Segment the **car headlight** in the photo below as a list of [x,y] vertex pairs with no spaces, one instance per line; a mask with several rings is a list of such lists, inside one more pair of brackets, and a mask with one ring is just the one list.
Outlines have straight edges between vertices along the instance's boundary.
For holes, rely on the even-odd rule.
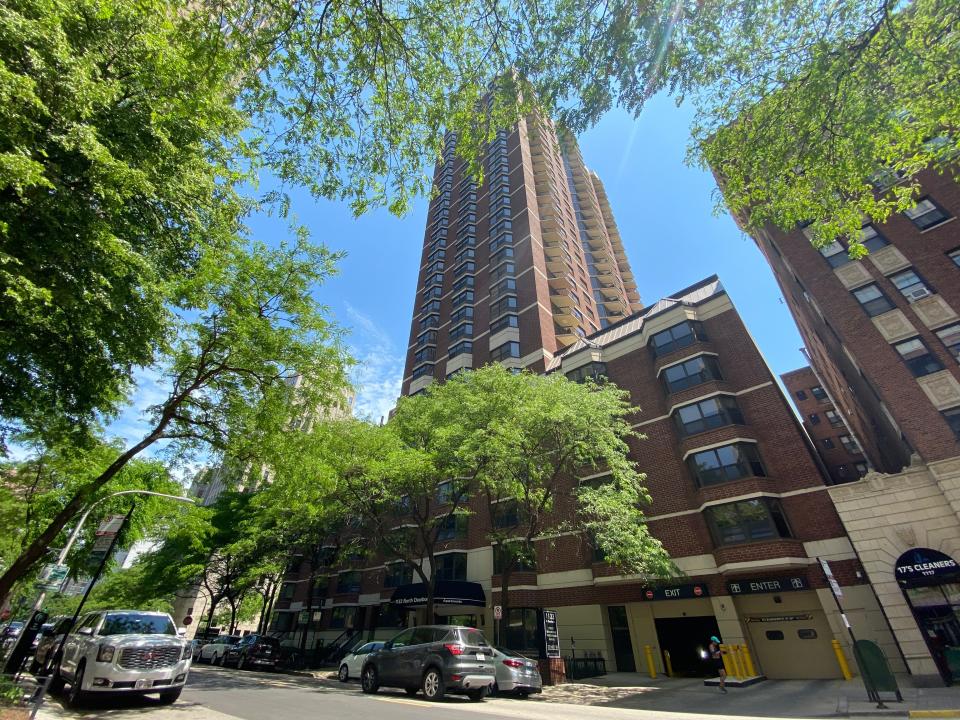
[[96,661],[108,663],[113,661],[115,650],[114,646],[106,645],[100,645]]
[[192,658],[192,648],[189,644],[185,646],[182,651],[181,659],[185,659]]

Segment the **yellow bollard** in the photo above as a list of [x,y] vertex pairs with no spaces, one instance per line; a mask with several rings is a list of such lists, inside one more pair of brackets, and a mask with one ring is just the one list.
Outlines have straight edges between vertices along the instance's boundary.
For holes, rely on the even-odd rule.
[[733,659],[730,653],[730,646],[722,643],[720,646],[722,660],[725,672],[728,677],[735,677],[735,667],[733,664]]
[[657,673],[653,653],[653,647],[650,645],[645,645],[645,652],[648,669],[650,677],[654,679],[657,677]]
[[747,673],[747,677],[754,677],[758,675],[753,664],[752,657],[748,647],[745,643],[742,647],[742,652],[745,665],[745,669]]
[[732,647],[732,651],[735,669],[735,675],[737,679],[742,679],[745,675],[744,667],[741,654],[740,645],[735,644],[730,647]]
[[665,650],[664,655],[667,677],[674,677],[671,658],[669,650]]
[[832,639],[832,645],[844,680],[848,681],[852,679],[852,675],[840,643],[837,639]]

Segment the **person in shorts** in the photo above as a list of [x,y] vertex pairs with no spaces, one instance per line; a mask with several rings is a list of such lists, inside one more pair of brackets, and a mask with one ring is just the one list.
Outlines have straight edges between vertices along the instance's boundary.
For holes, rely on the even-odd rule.
[[715,636],[711,636],[707,651],[709,660],[712,664],[720,679],[719,690],[724,693],[728,693],[725,687],[726,672],[724,667],[720,639]]

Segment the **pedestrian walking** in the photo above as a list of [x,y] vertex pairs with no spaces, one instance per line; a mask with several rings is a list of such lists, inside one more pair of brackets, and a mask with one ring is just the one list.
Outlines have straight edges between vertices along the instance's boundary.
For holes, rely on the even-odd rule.
[[723,662],[723,652],[721,648],[721,644],[719,638],[715,636],[711,636],[708,651],[709,658],[719,676],[720,681],[719,688],[722,693],[727,693],[725,686],[726,673]]

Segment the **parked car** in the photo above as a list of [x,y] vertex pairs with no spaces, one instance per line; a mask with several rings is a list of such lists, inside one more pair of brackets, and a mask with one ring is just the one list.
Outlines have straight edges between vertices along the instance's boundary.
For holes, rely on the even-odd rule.
[[440,625],[408,628],[384,644],[383,648],[369,654],[362,667],[361,680],[363,693],[374,693],[381,687],[403,687],[409,695],[415,695],[420,689],[428,700],[440,700],[446,693],[467,695],[472,701],[481,701],[496,681],[492,656],[493,649],[479,630],[461,626]]
[[24,626],[24,622],[18,621],[11,621],[4,625],[0,630],[0,656],[5,655],[8,650],[12,648]]
[[252,634],[243,637],[236,643],[226,647],[221,663],[223,665],[234,664],[239,669],[248,668],[254,666],[275,669],[280,656],[280,642],[275,638],[257,634]]
[[72,616],[56,616],[42,626],[38,636],[39,640],[34,651],[34,657],[29,669],[32,674],[47,674],[55,663],[53,655],[59,647],[60,643],[72,623]]
[[338,677],[341,682],[346,682],[352,678],[359,678],[362,667],[367,655],[375,651],[379,650],[384,646],[385,642],[370,642],[363,645],[345,656],[341,662],[338,673]]
[[239,636],[223,635],[214,639],[202,647],[199,653],[198,662],[205,662],[216,665],[222,665],[228,647],[237,643],[242,638]]
[[537,662],[518,653],[502,647],[494,647],[493,652],[496,680],[493,692],[500,693],[512,692],[524,697],[534,693],[542,693],[542,680]]
[[53,684],[55,690],[62,689],[65,682],[71,686],[67,700],[70,705],[80,704],[90,695],[113,694],[143,694],[158,693],[162,704],[172,704],[178,699],[187,678],[191,662],[191,650],[189,642],[181,636],[186,631],[176,627],[172,618],[167,613],[127,610],[110,610],[87,613],[67,635]]

